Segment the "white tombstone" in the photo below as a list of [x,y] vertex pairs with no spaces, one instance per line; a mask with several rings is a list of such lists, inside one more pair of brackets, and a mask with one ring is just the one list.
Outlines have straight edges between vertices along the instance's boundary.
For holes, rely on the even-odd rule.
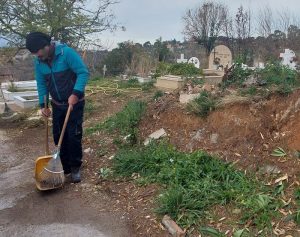
[[199,59],[195,57],[191,57],[188,61],[188,63],[190,63],[195,64],[193,65],[197,68],[200,68],[200,63]]
[[285,65],[291,68],[292,69],[296,69],[296,64],[295,59],[296,55],[295,54],[292,50],[288,49],[287,50],[286,48],[284,53],[280,53],[280,58],[282,58],[282,62],[281,60],[282,65]]
[[184,58],[184,54],[181,54],[180,59],[177,59],[177,63],[187,63],[188,60]]

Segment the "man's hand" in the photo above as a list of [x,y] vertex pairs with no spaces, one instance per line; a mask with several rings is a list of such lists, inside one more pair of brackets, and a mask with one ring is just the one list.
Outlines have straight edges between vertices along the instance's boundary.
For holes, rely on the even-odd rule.
[[46,118],[50,117],[51,113],[51,110],[48,108],[42,108],[41,111],[42,116]]
[[78,101],[78,97],[76,95],[72,94],[68,99],[68,104],[73,107]]

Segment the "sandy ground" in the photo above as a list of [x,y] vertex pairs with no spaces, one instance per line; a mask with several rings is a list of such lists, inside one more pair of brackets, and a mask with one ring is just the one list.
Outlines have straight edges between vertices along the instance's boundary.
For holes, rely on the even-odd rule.
[[41,192],[36,189],[33,176],[34,168],[34,160],[38,157],[43,155],[44,146],[41,140],[43,128],[37,128],[25,130],[19,129],[6,129],[2,127],[0,130],[0,236],[6,237],[19,236],[17,237],[52,236],[73,236],[88,237],[92,236],[107,237],[118,237],[135,236],[132,232],[130,222],[119,213],[109,213],[100,210],[108,204],[106,199],[100,195],[96,197],[78,190],[82,187],[89,185],[84,181],[78,185],[68,184],[61,190],[46,192]]

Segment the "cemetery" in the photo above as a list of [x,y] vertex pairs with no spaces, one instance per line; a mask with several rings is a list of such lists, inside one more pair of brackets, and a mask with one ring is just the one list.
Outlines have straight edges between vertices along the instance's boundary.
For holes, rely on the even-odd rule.
[[[76,134],[68,133],[64,136],[82,136],[82,181],[78,183],[71,182],[67,172],[63,173],[65,181],[61,188],[53,191],[42,191],[36,188],[32,170],[38,157],[48,155],[57,148],[53,140],[55,122],[52,117],[45,119],[40,109],[33,60],[35,56],[22,46],[22,33],[13,38],[0,28],[0,38],[4,36],[21,42],[0,48],[0,236],[53,236],[172,237],[295,237],[300,236],[300,113],[300,28],[290,17],[287,25],[282,16],[272,30],[265,25],[271,15],[267,8],[256,18],[257,35],[252,33],[251,12],[241,6],[231,17],[223,15],[232,13],[221,3],[209,1],[186,12],[182,19],[184,25],[182,41],[156,39],[153,43],[125,41],[108,50],[103,50],[98,44],[100,40],[91,41],[81,35],[89,34],[93,28],[78,32],[78,26],[72,26],[70,31],[56,32],[57,28],[47,27],[55,33],[55,37],[65,41],[73,47],[89,70],[89,79],[84,91],[84,107],[83,130],[78,126],[81,121],[72,119],[76,127]],[[201,25],[209,8],[214,11],[213,19],[219,21],[220,29],[214,28],[207,32],[205,27],[214,27],[213,22],[207,26]],[[49,105],[51,112],[55,106],[53,101]]]

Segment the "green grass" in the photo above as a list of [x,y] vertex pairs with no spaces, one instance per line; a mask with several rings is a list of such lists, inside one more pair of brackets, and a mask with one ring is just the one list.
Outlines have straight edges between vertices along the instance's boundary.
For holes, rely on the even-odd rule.
[[107,119],[105,122],[97,124],[92,127],[87,128],[85,131],[86,134],[89,135],[96,132],[100,130],[105,130],[109,132],[113,132],[113,131],[121,135],[131,135],[131,139],[135,139],[135,138],[137,131],[137,126],[145,110],[146,106],[145,102],[139,101],[130,101],[124,108],[124,109],[113,116]]
[[90,115],[96,110],[96,108],[92,100],[88,98],[85,99],[85,104],[84,111],[85,115],[89,116]]
[[156,212],[159,214],[168,214],[180,225],[186,228],[200,223],[205,217],[208,210],[216,205],[224,205],[233,203],[242,210],[243,215],[240,221],[241,226],[249,220],[253,220],[253,225],[260,228],[271,228],[271,220],[276,214],[275,210],[280,206],[279,202],[271,191],[251,177],[247,177],[241,172],[233,168],[230,164],[226,164],[214,157],[202,151],[198,151],[190,154],[186,154],[178,151],[168,143],[163,142],[161,143],[152,143],[148,146],[144,148],[121,149],[116,155],[113,160],[113,169],[116,174],[129,177],[134,173],[140,175],[139,183],[145,184],[152,183],[157,183],[164,187],[162,192],[157,199],[157,207]]
[[291,93],[294,88],[298,88],[300,85],[299,75],[298,75],[297,71],[293,70],[288,67],[283,65],[278,61],[273,61],[267,63],[265,68],[252,70],[247,69],[243,69],[241,63],[236,63],[236,65],[229,77],[226,81],[222,83],[222,87],[225,88],[231,85],[242,87],[244,82],[252,75],[257,79],[258,85],[252,86],[248,89],[241,89],[241,94],[253,96],[264,91],[255,89],[256,88],[272,89],[279,94],[283,95],[287,95]]

